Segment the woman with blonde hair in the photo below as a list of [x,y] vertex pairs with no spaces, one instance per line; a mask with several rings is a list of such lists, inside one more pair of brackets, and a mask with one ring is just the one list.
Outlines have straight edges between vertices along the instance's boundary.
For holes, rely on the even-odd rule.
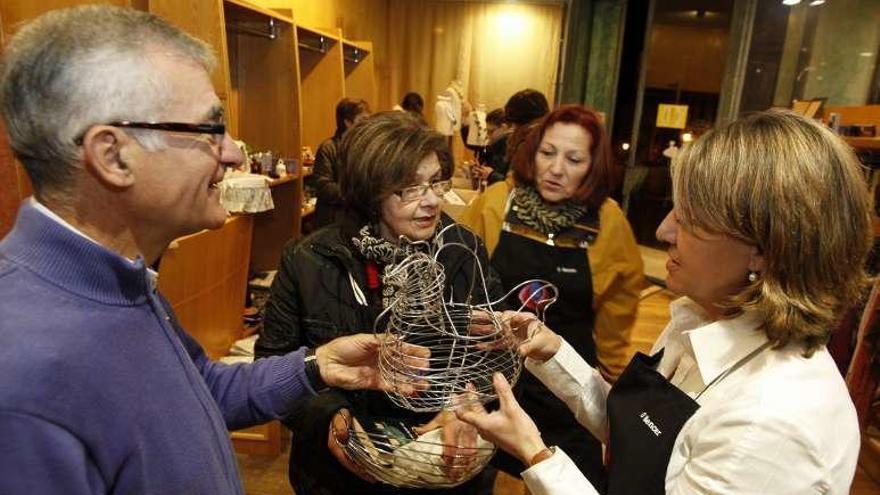
[[[869,196],[860,165],[849,147],[823,125],[786,111],[769,111],[748,116],[710,132],[680,152],[672,167],[674,208],[658,229],[657,237],[669,244],[667,287],[683,296],[671,304],[671,321],[654,345],[653,356],[636,355],[614,386],[609,386],[598,372],[583,362],[563,339],[528,316],[510,316],[510,326],[521,339],[527,368],[567,404],[580,423],[608,446],[608,494],[717,493],[848,493],[855,470],[860,441],[856,414],[843,380],[825,346],[841,312],[857,301],[867,281],[863,266],[871,244]],[[490,415],[481,410],[460,411],[460,417],[531,466],[522,474],[533,494],[595,493],[561,450],[545,446],[535,425],[515,402],[504,379],[495,377],[502,408]]]

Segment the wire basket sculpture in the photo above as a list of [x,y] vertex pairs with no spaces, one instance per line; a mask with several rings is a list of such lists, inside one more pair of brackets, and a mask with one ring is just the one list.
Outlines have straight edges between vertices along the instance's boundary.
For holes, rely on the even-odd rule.
[[[398,406],[414,412],[438,412],[478,402],[485,403],[497,398],[492,382],[493,373],[500,372],[513,385],[522,371],[522,360],[517,351],[518,344],[493,308],[515,292],[523,306],[536,311],[542,321],[544,312],[556,299],[556,287],[546,282],[535,280],[520,284],[499,300],[491,302],[482,265],[474,248],[462,242],[447,242],[427,246],[426,252],[417,250],[399,262],[388,266],[383,277],[383,283],[391,295],[385,310],[376,321],[383,326],[387,336],[380,351],[379,366],[383,379],[393,387],[386,395]],[[362,425],[356,417],[349,423],[348,440],[343,446],[350,458],[374,478],[399,487],[452,487],[467,481],[482,470],[494,454],[494,446],[477,435],[475,429],[470,440],[459,445],[444,444],[442,428],[418,435],[412,430],[415,425],[399,420],[378,420],[364,417]],[[453,293],[445,300],[446,281],[443,266],[438,260],[441,253],[448,249],[462,249],[469,253],[475,267],[472,293],[458,298]],[[429,347],[431,354],[427,366],[415,366],[403,343]],[[394,391],[415,388],[423,390],[415,395],[405,395]],[[484,329],[478,333],[468,330],[477,319]],[[474,290],[481,291],[481,297],[472,297]],[[444,239],[442,230],[434,239]],[[474,299],[487,302],[472,305]]]
[[[457,486],[469,480],[483,470],[495,453],[494,445],[483,439],[473,430],[471,440],[463,444],[450,444],[443,441],[443,428],[432,430],[421,435],[413,431],[413,425],[404,420],[370,418],[363,421],[353,417],[349,424],[348,441],[343,445],[347,455],[365,472],[374,478],[391,485],[403,488],[447,488]],[[463,428],[474,428],[465,424]]]

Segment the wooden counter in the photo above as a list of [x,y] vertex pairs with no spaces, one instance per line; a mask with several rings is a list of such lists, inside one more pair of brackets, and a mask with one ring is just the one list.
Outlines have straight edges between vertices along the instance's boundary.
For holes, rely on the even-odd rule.
[[182,327],[202,345],[210,358],[215,359],[227,355],[232,343],[242,335],[242,317],[245,301],[253,224],[252,215],[230,216],[222,228],[215,230],[207,230],[175,240],[162,257],[159,273],[159,290],[168,299]]

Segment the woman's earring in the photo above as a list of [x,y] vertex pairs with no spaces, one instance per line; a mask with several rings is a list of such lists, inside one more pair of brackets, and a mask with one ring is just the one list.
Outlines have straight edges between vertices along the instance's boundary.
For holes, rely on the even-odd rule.
[[750,283],[753,283],[759,280],[759,276],[758,272],[750,271],[748,275],[748,279]]

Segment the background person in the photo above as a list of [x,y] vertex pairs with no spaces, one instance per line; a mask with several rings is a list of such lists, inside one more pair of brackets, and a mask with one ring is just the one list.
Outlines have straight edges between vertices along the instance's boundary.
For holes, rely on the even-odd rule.
[[156,273],[148,268],[174,238],[225,224],[217,186],[225,167],[238,165],[243,157],[223,126],[223,108],[208,78],[215,61],[209,47],[155,16],[141,11],[105,6],[89,6],[49,12],[21,28],[5,47],[0,72],[0,107],[13,151],[28,173],[36,195],[21,206],[14,228],[0,243],[0,436],[0,493],[130,494],[135,493],[239,494],[243,493],[228,432],[286,415],[294,402],[325,383],[344,388],[382,387],[376,367],[379,340],[373,335],[352,336],[326,343],[307,362],[305,348],[251,365],[227,365],[210,361],[198,344],[181,329],[167,301],[156,291]]
[[[354,126],[341,142],[339,167],[341,194],[349,208],[345,220],[320,230],[298,242],[287,245],[266,306],[264,326],[255,348],[258,357],[286,353],[303,345],[316,345],[358,329],[373,329],[375,320],[391,301],[389,294],[383,293],[382,270],[419,248],[412,241],[434,242],[437,232],[453,222],[441,213],[442,195],[451,189],[452,160],[444,137],[424,125],[416,116],[401,112],[382,112]],[[333,389],[302,402],[287,423],[294,432],[290,461],[290,479],[297,493],[320,494],[359,493],[424,493],[428,490],[404,490],[376,483],[351,462],[336,440],[345,441],[348,416],[394,417],[418,424],[433,420],[432,427],[443,426],[445,442],[454,442],[463,425],[450,414],[417,414],[395,406],[383,393],[352,394]],[[443,250],[439,259],[445,270],[446,293],[452,292],[457,302],[483,303],[485,298],[472,256],[461,248]],[[479,252],[493,299],[501,297],[498,281],[492,277],[483,243],[468,230],[456,227],[446,231],[441,242],[460,242]],[[484,481],[478,478],[453,490],[429,490],[433,493],[477,493]]]
[[[463,213],[461,221],[484,239],[489,250],[492,266],[499,274],[505,289],[510,290],[526,279],[538,278],[550,281],[559,288],[559,300],[547,311],[546,322],[568,341],[581,358],[610,378],[618,376],[629,359],[630,335],[643,282],[643,272],[641,258],[628,222],[617,204],[609,198],[618,170],[612,159],[607,138],[596,112],[581,106],[569,105],[558,108],[539,121],[522,146],[522,158],[513,163],[513,179],[493,184]],[[562,446],[588,478],[599,486],[605,482],[601,443],[577,424],[564,403],[555,397],[528,371],[521,375],[516,388],[521,406],[537,423],[547,442]],[[516,476],[523,466],[508,456],[499,456],[497,465]],[[527,297],[531,291],[527,287],[518,295]]]
[[[748,116],[710,132],[678,153],[672,167],[674,208],[657,230],[658,239],[669,243],[667,287],[685,296],[671,304],[672,320],[654,345],[654,356],[637,355],[612,388],[576,354],[567,340],[522,314],[511,318],[520,338],[533,331],[534,338],[520,347],[528,368],[568,405],[580,423],[609,445],[609,494],[716,493],[848,493],[855,472],[860,440],[856,413],[842,378],[825,346],[837,317],[858,299],[867,280],[863,266],[871,245],[870,200],[860,165],[850,148],[822,124],[787,111],[767,111]],[[462,411],[460,417],[476,425],[481,433],[531,466],[522,475],[533,494],[595,493],[561,449],[547,449],[536,427],[514,400],[503,377],[496,377],[496,386],[502,398],[499,412]]]
[[342,215],[344,206],[339,190],[338,159],[338,147],[344,135],[350,127],[370,115],[370,110],[366,100],[343,98],[337,105],[335,110],[336,130],[333,136],[321,143],[316,153],[313,174],[306,179],[316,193],[317,201],[315,216],[315,228],[319,228],[338,220]]
[[488,184],[492,184],[506,179],[510,168],[512,159],[528,131],[525,127],[532,122],[546,115],[549,111],[549,105],[545,96],[537,90],[531,89],[524,89],[511,96],[506,103],[504,109],[505,121],[507,125],[506,133],[498,137],[492,148],[491,161],[484,163],[493,169],[488,176]]
[[415,114],[423,119],[424,101],[421,95],[415,92],[408,92],[403,98],[400,105],[403,110]]

